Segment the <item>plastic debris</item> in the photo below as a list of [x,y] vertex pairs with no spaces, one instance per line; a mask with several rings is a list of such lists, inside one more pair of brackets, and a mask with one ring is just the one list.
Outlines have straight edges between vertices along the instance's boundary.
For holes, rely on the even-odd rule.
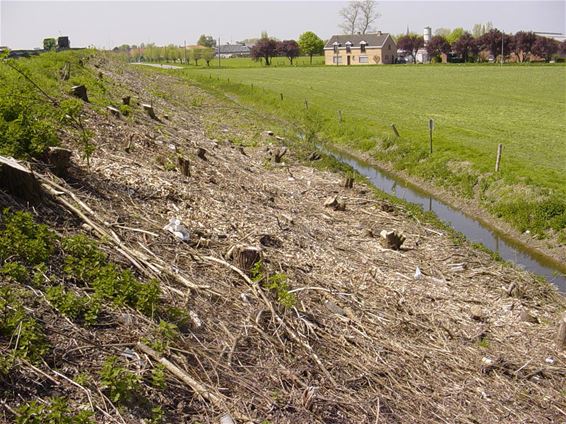
[[175,235],[175,236],[183,241],[190,241],[190,233],[178,218],[171,218],[168,224],[164,228],[164,230],[168,231]]
[[422,278],[422,274],[420,269],[417,265],[416,270],[414,277],[417,281],[418,280]]

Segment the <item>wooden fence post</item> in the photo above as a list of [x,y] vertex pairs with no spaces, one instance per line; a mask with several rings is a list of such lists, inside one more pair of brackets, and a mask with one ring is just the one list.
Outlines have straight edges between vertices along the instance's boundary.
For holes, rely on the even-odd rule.
[[502,143],[498,144],[497,155],[496,159],[495,172],[499,172],[500,168],[500,163],[502,152]]
[[433,119],[429,119],[429,132],[430,150],[430,154],[434,153],[433,152],[433,137],[434,121]]
[[283,93],[280,93],[280,99],[282,102],[284,98]]
[[400,137],[399,133],[395,125],[396,124],[391,124],[391,127],[396,137]]

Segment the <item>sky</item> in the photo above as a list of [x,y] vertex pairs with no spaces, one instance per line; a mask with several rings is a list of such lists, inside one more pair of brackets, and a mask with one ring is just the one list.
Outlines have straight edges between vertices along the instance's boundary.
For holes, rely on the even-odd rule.
[[[279,39],[297,39],[302,32],[313,31],[324,39],[339,32],[339,11],[348,3],[343,1],[271,1],[267,0],[245,1],[57,1],[0,0],[0,45],[16,49],[29,49],[41,46],[44,38],[65,35],[70,37],[72,47],[87,47],[110,48],[123,44],[155,43],[159,45],[170,44],[195,44],[200,34],[209,34],[223,43],[258,37],[263,30]],[[494,26],[506,32],[525,30],[562,33],[566,32],[566,1],[518,1],[514,0],[492,1],[488,0],[462,1],[391,0],[377,2],[381,15],[376,24],[377,29],[395,34],[404,33],[408,29],[421,34],[425,26],[450,28],[461,27],[470,30],[474,24],[491,21]]]

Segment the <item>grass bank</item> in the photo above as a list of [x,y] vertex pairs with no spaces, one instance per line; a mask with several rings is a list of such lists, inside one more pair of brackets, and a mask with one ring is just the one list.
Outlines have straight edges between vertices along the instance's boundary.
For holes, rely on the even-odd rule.
[[[464,199],[474,201],[492,214],[505,220],[521,232],[528,230],[539,238],[553,238],[564,244],[566,240],[566,187],[563,182],[566,177],[566,148],[564,144],[566,102],[562,94],[566,87],[564,66],[509,66],[499,67],[486,65],[408,66],[380,67],[244,68],[222,69],[186,69],[185,76],[203,86],[236,95],[245,104],[266,108],[271,112],[300,123],[306,131],[318,134],[321,138],[367,154],[399,171],[426,180]],[[496,150],[499,143],[503,144],[503,158],[500,172],[494,172]],[[428,118],[434,119],[433,154],[429,152]],[[401,136],[394,136],[390,126],[394,122]]]

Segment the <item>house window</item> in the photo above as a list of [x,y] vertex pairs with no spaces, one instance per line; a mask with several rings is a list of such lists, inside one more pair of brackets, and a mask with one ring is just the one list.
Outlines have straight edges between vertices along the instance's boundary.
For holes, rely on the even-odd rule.
[[342,63],[342,57],[340,56],[333,56],[333,62],[334,64],[338,63],[338,64]]
[[388,45],[388,50],[391,50],[391,45]]
[[367,56],[360,56],[359,59],[359,63],[369,63],[368,58]]
[[338,53],[338,51],[339,43],[335,42],[333,43],[334,53]]
[[362,53],[366,53],[366,43],[362,41],[360,44],[360,52]]
[[351,53],[351,47],[352,43],[351,42],[347,42],[346,45],[346,53],[349,53],[347,54]]

